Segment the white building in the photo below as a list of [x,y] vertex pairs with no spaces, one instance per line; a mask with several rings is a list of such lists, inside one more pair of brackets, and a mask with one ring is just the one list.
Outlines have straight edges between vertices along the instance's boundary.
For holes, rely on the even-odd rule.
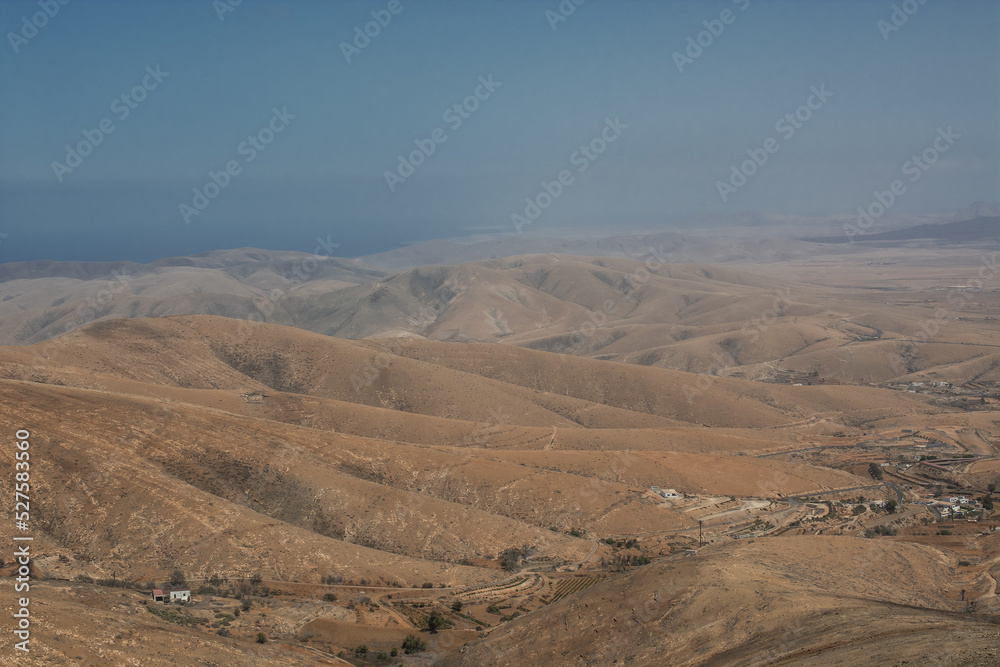
[[185,588],[167,589],[154,588],[152,592],[152,596],[154,600],[166,603],[171,603],[178,601],[189,602],[191,597],[190,589]]

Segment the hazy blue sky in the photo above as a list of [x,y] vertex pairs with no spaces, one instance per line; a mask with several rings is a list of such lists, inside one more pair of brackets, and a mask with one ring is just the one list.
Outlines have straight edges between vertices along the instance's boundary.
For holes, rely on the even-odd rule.
[[[318,236],[340,242],[342,256],[377,251],[409,241],[485,230],[515,233],[511,218],[565,169],[563,192],[524,230],[552,234],[571,229],[666,225],[690,215],[758,209],[789,214],[818,215],[853,212],[898,178],[907,184],[891,213],[947,212],[1000,193],[1000,3],[970,1],[765,1],[714,2],[523,0],[445,2],[432,0],[306,2],[246,0],[222,14],[228,0],[148,1],[0,2],[0,234],[0,262],[39,258],[143,260],[241,245],[311,251]],[[723,201],[718,184],[771,137],[767,162]],[[403,183],[384,176],[437,129],[445,139]],[[934,145],[939,127],[958,135],[916,181],[904,174],[906,160]],[[196,216],[180,211],[231,160],[237,173]],[[342,48],[374,17],[392,18],[348,63]],[[490,77],[500,85],[471,102],[467,119],[443,113],[472,94]],[[66,148],[100,136],[100,143],[69,172]],[[809,101],[815,108],[793,133],[775,122]],[[241,143],[270,125],[281,129],[261,151]],[[704,46],[680,71],[675,60],[702,31]],[[601,136],[612,140],[594,160],[573,152]],[[552,19],[560,6],[576,8],[563,22]],[[809,95],[823,87],[833,95],[824,101]],[[272,120],[275,109],[295,117]]]

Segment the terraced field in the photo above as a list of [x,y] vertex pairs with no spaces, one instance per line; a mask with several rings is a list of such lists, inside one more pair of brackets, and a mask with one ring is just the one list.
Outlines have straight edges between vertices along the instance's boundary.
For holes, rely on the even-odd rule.
[[586,589],[598,583],[605,578],[602,576],[576,576],[563,579],[554,585],[552,598],[545,603],[550,604],[568,596]]

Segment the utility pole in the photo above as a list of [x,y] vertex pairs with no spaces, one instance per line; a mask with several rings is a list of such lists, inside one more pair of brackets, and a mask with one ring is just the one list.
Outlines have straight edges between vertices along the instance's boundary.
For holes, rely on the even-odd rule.
[[703,520],[699,520],[699,547],[701,547],[703,543],[702,532],[703,524]]

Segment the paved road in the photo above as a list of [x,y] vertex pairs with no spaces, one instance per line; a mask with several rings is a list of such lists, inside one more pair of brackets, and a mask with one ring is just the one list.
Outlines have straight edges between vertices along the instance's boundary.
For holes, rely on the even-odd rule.
[[595,542],[594,546],[584,559],[577,564],[581,565],[589,561],[590,558],[596,553],[600,546],[601,540],[594,539],[594,543]]
[[[981,347],[1000,347],[998,344],[974,343],[967,342],[943,341],[933,340],[934,344],[946,344],[970,346]],[[907,339],[898,338],[900,339],[885,339],[890,342],[902,342],[925,343],[925,340]]]
[[[791,496],[783,496],[782,499],[787,500],[791,499],[800,500],[809,497],[813,497],[824,496],[832,494],[843,493],[858,490],[866,490],[871,489],[882,488],[886,485],[883,483],[871,485],[836,489],[819,491]],[[898,489],[895,490],[899,493]]]
[[858,443],[847,443],[845,444],[825,445],[778,452],[755,456],[754,458],[769,458],[781,456],[786,456],[791,454],[809,452],[832,449],[835,448],[852,448],[858,446]]
[[885,486],[889,488],[895,492],[897,496],[897,504],[901,504],[904,499],[904,494],[902,490],[893,482],[889,481],[884,481]]

